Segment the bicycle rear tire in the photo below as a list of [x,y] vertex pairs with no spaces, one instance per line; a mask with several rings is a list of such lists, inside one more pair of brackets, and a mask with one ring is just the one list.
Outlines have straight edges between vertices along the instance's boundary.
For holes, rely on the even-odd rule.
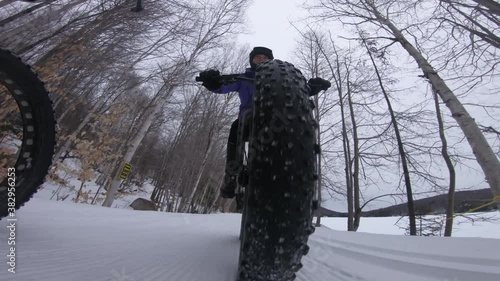
[[22,142],[15,165],[9,168],[15,169],[15,178],[9,177],[0,180],[0,218],[7,216],[12,212],[12,197],[13,197],[11,184],[15,182],[14,202],[16,210],[30,200],[43,182],[51,165],[55,147],[56,125],[52,103],[47,90],[39,77],[32,68],[8,50],[0,49],[0,82],[8,91],[17,103],[22,120],[23,132]]

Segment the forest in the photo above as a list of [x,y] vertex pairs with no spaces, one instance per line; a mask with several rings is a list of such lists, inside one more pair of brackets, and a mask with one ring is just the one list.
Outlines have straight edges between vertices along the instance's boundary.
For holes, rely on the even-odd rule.
[[[203,69],[214,68],[226,74],[243,72],[248,63],[248,54],[253,46],[238,43],[235,37],[247,31],[245,12],[253,1],[239,0],[66,0],[26,1],[0,0],[0,46],[12,51],[34,67],[50,91],[58,126],[57,146],[49,181],[59,184],[61,189],[70,188],[63,174],[72,173],[83,183],[91,180],[100,186],[96,193],[77,188],[75,201],[110,207],[118,194],[132,192],[147,181],[155,186],[150,198],[164,212],[209,213],[234,210],[234,202],[220,199],[218,192],[223,179],[227,136],[231,124],[237,116],[239,101],[236,94],[213,95],[194,80]],[[361,214],[379,199],[394,205],[406,203],[410,217],[410,234],[416,234],[413,200],[438,195],[447,194],[447,203],[441,207],[446,216],[446,235],[451,235],[455,191],[489,188],[500,206],[500,98],[499,94],[500,4],[494,0],[309,0],[299,8],[308,11],[308,16],[291,24],[298,35],[292,63],[308,78],[321,77],[333,83],[331,88],[313,98],[317,106],[313,115],[318,123],[317,141],[321,144],[321,154],[317,161],[319,178],[316,185],[322,202],[333,199],[341,202],[349,216],[347,229],[354,231],[359,227]],[[13,108],[7,100],[0,100],[0,119],[2,123]],[[118,176],[126,162],[132,166],[131,173],[125,180]]]

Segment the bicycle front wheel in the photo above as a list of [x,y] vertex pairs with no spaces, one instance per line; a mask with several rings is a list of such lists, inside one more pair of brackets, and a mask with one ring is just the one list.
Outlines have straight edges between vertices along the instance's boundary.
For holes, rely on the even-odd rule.
[[315,126],[312,116],[313,109],[308,97],[309,89],[305,79],[299,70],[289,63],[277,60],[263,62],[257,69],[253,111],[252,131],[249,141],[249,186],[246,200],[245,221],[241,244],[238,277],[238,281],[262,281],[266,280],[283,281],[295,280],[295,272],[301,268],[301,257],[308,252],[307,239],[314,229],[312,225],[312,203],[314,191],[316,146],[314,134]]

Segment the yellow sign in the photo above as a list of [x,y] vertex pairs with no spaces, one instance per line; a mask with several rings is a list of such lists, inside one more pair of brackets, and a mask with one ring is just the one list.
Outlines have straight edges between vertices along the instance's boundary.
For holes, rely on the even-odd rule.
[[132,168],[132,165],[129,163],[125,163],[120,173],[120,179],[126,180],[129,175]]

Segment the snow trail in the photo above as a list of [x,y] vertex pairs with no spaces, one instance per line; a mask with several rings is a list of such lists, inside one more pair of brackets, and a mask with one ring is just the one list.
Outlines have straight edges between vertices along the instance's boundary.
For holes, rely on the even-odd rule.
[[[34,198],[17,212],[16,247],[16,274],[7,272],[8,231],[6,219],[0,221],[1,280],[38,281],[153,281],[159,280],[186,281],[235,281],[238,263],[240,215],[234,214],[192,215],[115,209]],[[297,281],[315,280],[322,281],[381,281],[394,280],[417,281],[500,281],[500,239],[467,238],[414,237],[360,233],[351,233],[320,227],[310,238],[310,253],[302,259],[304,266],[297,274]]]

